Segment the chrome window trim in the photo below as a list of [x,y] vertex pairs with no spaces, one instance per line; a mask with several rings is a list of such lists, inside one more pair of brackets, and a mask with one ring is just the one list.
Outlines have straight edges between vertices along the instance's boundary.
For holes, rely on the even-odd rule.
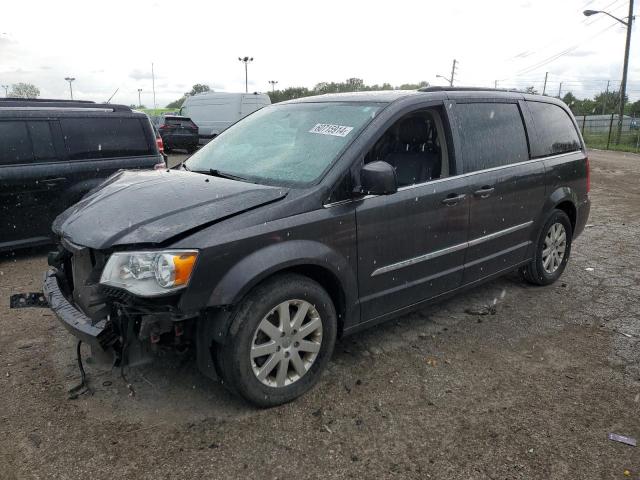
[[470,247],[478,245],[486,241],[492,240],[528,227],[533,224],[533,220],[517,225],[465,242],[448,247],[415,257],[378,268],[372,272],[371,277],[386,273],[429,260]]

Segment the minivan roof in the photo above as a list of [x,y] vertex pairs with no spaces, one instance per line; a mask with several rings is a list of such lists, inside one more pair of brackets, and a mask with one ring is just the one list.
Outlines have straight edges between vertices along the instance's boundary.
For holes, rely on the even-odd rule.
[[427,87],[417,90],[391,90],[335,93],[304,97],[287,101],[281,103],[307,103],[330,102],[369,102],[390,103],[402,98],[413,97],[417,99],[430,94],[431,98],[448,98],[453,100],[464,98],[486,98],[542,101],[561,105],[565,105],[562,101],[549,96],[526,94],[520,91],[514,90],[472,87]]

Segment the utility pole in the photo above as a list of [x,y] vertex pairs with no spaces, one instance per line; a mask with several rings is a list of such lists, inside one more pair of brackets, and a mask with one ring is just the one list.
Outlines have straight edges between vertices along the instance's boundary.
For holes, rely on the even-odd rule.
[[152,81],[153,97],[154,109],[158,108],[157,107],[156,101],[155,86],[155,79],[154,68],[154,64],[152,61],[151,65],[152,71]]
[[494,89],[497,89],[498,87],[498,80],[494,80]]
[[5,91],[5,98],[8,97],[8,91],[9,85],[1,85],[1,86]]
[[561,97],[562,87],[563,82],[560,82],[559,86],[558,95],[558,99],[562,98]]
[[542,95],[545,95],[546,91],[547,82],[548,76],[548,72],[546,72],[545,75],[543,90]]
[[627,80],[629,57],[632,27],[632,23],[634,19],[633,12],[634,0],[629,0],[629,11],[626,24],[627,28],[626,37],[622,81],[620,91],[620,104],[618,128],[616,143],[619,144],[622,132],[624,113]]
[[607,82],[605,93],[605,94],[603,97],[602,113],[604,116],[606,109],[606,103],[609,91],[610,81],[609,79]]
[[452,68],[450,80],[450,86],[453,87],[454,80],[457,62],[457,61],[458,60],[454,59],[452,64]]
[[69,84],[70,92],[70,96],[71,100],[73,100],[73,96],[72,83],[75,79],[75,77],[65,77],[65,80],[70,83]]
[[238,57],[238,60],[244,63],[245,71],[245,90],[247,94],[248,92],[248,63],[252,62],[254,57],[250,57],[246,56],[244,57]]
[[270,80],[267,82],[271,85],[272,89],[272,93],[274,93],[275,89],[275,85],[279,82],[276,80]]
[[140,88],[137,89],[138,93],[139,101],[138,106],[140,107],[142,106],[141,101],[141,95],[142,89]]

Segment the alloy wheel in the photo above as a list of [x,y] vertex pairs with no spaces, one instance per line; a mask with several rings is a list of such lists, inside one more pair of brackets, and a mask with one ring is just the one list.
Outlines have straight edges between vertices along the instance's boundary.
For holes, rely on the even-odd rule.
[[306,374],[316,360],[321,347],[323,331],[320,315],[313,305],[306,301],[293,299],[282,302],[271,310],[259,323],[254,334],[250,352],[250,360],[253,372],[258,380],[265,385],[278,388],[285,387],[297,381]]
[[557,222],[551,225],[546,235],[542,252],[542,265],[546,273],[553,274],[560,266],[565,255],[567,243],[566,230],[562,223]]

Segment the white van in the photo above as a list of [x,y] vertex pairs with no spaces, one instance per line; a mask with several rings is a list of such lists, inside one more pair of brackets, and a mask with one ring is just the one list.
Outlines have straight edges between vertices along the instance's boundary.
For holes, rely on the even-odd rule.
[[187,97],[180,111],[180,115],[190,117],[199,128],[200,140],[205,142],[215,137],[232,124],[251,113],[271,103],[269,95],[261,93],[238,93],[216,92],[207,92]]

